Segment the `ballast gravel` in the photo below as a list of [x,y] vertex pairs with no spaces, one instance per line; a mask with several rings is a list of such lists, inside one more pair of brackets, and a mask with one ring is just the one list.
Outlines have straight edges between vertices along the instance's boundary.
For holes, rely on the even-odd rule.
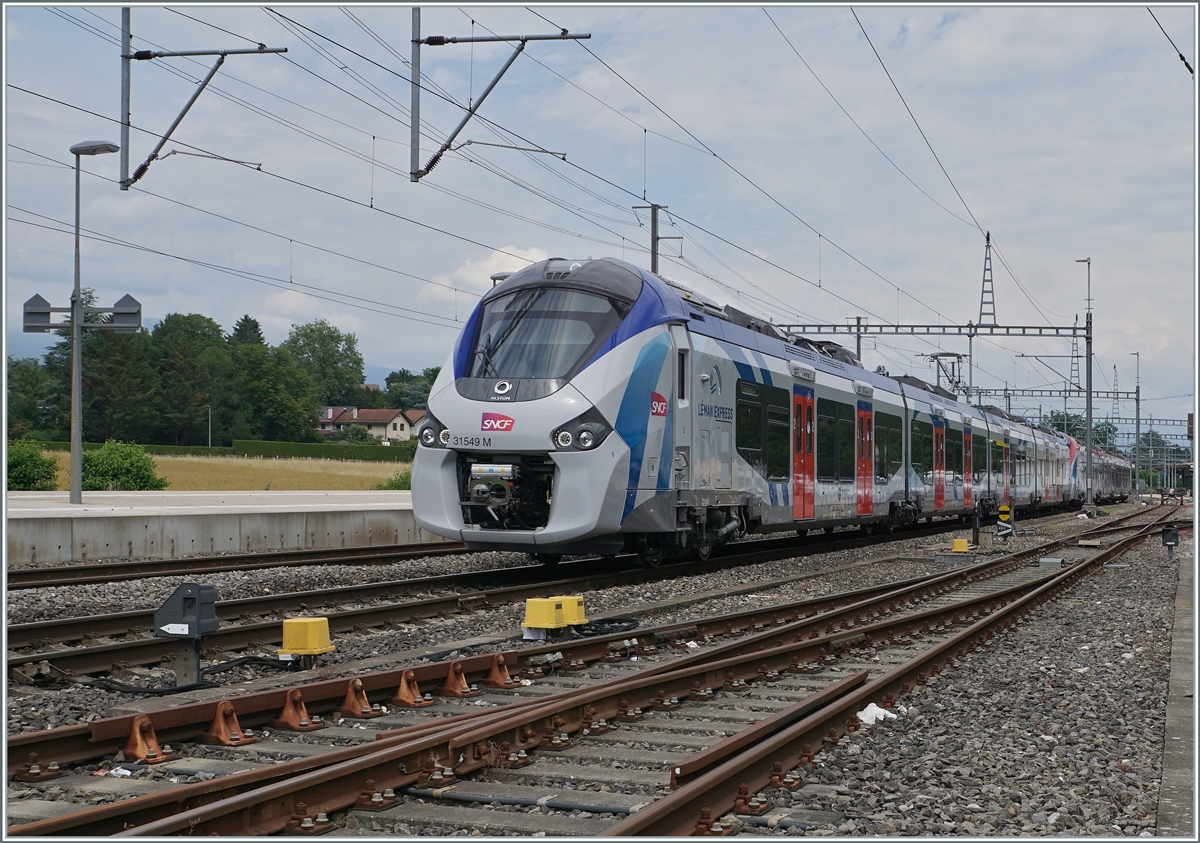
[[[806,835],[1047,835],[1132,836],[1153,834],[1158,797],[1177,567],[1168,564],[1157,543],[1146,543],[1119,560],[1130,565],[1085,578],[1064,599],[1041,606],[1023,623],[899,701],[895,717],[845,738],[804,773],[807,786],[793,793],[771,795],[775,806],[837,819],[808,825]],[[806,598],[945,569],[932,561],[933,551],[949,544],[950,535],[753,566],[585,595],[591,619],[678,599],[686,604],[639,613],[644,626]],[[393,652],[488,636],[520,625],[524,607],[512,605],[398,627],[337,636],[338,651],[323,658],[321,670],[330,675],[351,674],[356,661]],[[9,734],[87,722],[138,696],[78,685],[63,691],[45,691],[9,684],[6,727]],[[254,573],[252,584],[235,573],[219,586],[222,597],[307,588],[357,581],[364,572],[360,566],[325,566],[318,570],[290,569]],[[478,567],[525,564],[520,554],[472,554],[408,562],[382,579]],[[1074,524],[1043,525],[1036,536],[1015,538],[997,552],[1012,552],[1076,528]],[[125,670],[116,678],[155,686],[173,683],[172,670]],[[755,583],[808,571],[825,575],[757,592]],[[927,557],[925,562],[895,560],[834,572],[830,569],[881,555]],[[110,604],[105,604],[104,586],[72,587],[96,590],[98,605],[117,605],[119,591],[128,596],[128,584],[111,584]],[[232,686],[271,675],[251,667],[225,675]],[[77,592],[49,599],[75,609],[92,602]],[[37,601],[36,592],[9,593],[9,621],[14,622],[14,603]],[[1186,533],[1176,558],[1192,565],[1192,538]],[[797,827],[770,830],[746,824],[742,833],[798,834]],[[413,827],[410,833],[424,835],[438,831]]]

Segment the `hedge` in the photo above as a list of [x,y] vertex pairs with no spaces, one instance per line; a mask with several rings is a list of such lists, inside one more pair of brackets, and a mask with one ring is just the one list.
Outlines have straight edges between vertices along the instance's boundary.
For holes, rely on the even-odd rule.
[[301,457],[340,460],[411,462],[415,453],[416,439],[395,442],[391,446],[370,445],[298,443],[249,440],[234,440],[232,450],[238,453],[254,456],[275,457]]
[[[212,456],[232,456],[237,453],[233,447],[181,446],[147,444],[141,446],[146,454],[159,455],[189,455]],[[37,442],[44,450],[59,451],[70,451],[70,442]],[[82,444],[84,452],[102,448],[104,443],[86,442]]]
[[[231,456],[239,455],[273,457],[301,457],[321,459],[393,462],[412,462],[415,455],[416,439],[398,441],[389,446],[315,443],[302,443],[247,440],[234,440],[232,447],[146,445],[142,446],[147,454],[166,455]],[[37,442],[39,446],[49,451],[70,451],[70,444],[65,442]],[[91,451],[101,448],[103,443],[84,442],[83,451]]]

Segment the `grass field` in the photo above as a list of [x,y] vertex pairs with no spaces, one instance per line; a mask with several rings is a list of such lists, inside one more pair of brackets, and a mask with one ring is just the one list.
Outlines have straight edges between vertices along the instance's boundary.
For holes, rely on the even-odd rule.
[[[168,479],[167,491],[333,490],[366,490],[386,480],[397,472],[409,468],[408,464],[387,462],[343,461],[312,459],[181,456],[153,456],[157,474]],[[58,490],[66,491],[69,483],[69,452],[54,452],[59,464]]]

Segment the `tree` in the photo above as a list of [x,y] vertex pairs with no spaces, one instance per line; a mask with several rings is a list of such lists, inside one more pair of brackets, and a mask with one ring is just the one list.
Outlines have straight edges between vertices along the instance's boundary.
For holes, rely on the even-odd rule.
[[32,430],[42,427],[42,404],[49,377],[45,369],[37,359],[33,358],[16,359],[7,357],[7,431],[9,439],[20,439]]
[[265,346],[266,344],[259,322],[246,314],[239,319],[228,338],[229,344],[251,344]]
[[319,405],[316,385],[308,374],[300,368],[286,349],[246,344],[234,346],[232,367],[236,374],[236,408],[232,414],[230,438],[282,441],[316,441]]
[[318,400],[323,405],[349,405],[354,397],[354,388],[363,382],[364,361],[357,348],[357,337],[352,333],[343,333],[326,320],[322,319],[301,325],[293,325],[288,337],[282,345],[292,356],[299,367],[307,373],[317,385]]
[[83,432],[85,440],[102,442],[111,439],[133,442],[154,442],[162,413],[162,398],[158,373],[154,365],[151,336],[147,333],[119,334],[107,331],[97,331],[87,344],[88,360],[83,372]]
[[356,424],[350,424],[335,433],[330,439],[331,442],[346,444],[380,444],[381,440],[367,430],[364,426]]
[[159,410],[159,440],[176,445],[207,443],[207,407],[211,404],[215,385],[210,363],[207,368],[201,360],[206,351],[209,357],[227,353],[225,339],[220,325],[210,318],[199,314],[183,314],[171,313],[153,331],[153,348],[162,399]]
[[403,410],[427,408],[428,395],[440,371],[440,367],[430,367],[417,374],[405,369],[396,370],[389,374],[385,380],[387,387],[387,400],[390,407]]

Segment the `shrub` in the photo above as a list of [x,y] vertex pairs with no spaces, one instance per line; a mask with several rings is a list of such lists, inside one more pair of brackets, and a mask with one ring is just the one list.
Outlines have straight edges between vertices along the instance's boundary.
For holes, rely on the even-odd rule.
[[82,489],[90,491],[122,491],[161,490],[166,488],[169,481],[155,474],[155,463],[142,446],[109,440],[97,449],[82,452]]
[[26,440],[9,440],[7,455],[7,491],[52,491],[56,489],[57,462],[54,458],[44,454],[41,447],[37,443]]
[[374,490],[411,490],[411,468],[407,468],[399,471],[383,483],[370,487]]

